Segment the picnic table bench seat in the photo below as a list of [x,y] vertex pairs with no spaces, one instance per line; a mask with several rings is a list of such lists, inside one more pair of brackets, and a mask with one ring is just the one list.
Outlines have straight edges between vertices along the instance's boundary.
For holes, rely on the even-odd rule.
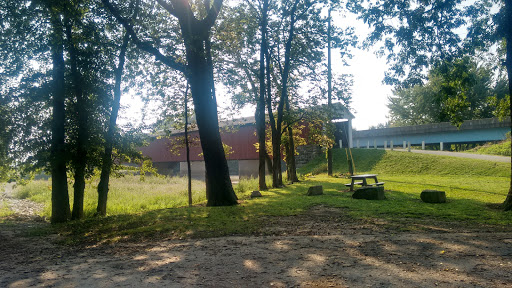
[[[355,182],[354,185],[361,185],[364,183],[362,182]],[[349,187],[353,184],[350,183],[346,183],[348,184],[343,184],[348,187]]]
[[385,182],[376,182],[378,183],[373,183],[367,185],[369,186],[381,186],[385,184]]

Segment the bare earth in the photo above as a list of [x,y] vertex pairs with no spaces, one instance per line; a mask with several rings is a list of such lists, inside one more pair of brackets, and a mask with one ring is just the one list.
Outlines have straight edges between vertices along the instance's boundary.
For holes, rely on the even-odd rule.
[[[321,206],[316,206],[306,213],[295,217],[268,219],[268,226],[262,231],[262,235],[198,239],[168,239],[139,243],[130,242],[82,247],[67,247],[56,244],[59,235],[42,237],[26,236],[26,232],[34,225],[49,225],[28,216],[15,218],[8,224],[0,224],[0,287],[254,287],[512,287],[512,230],[498,231],[494,228],[482,227],[476,230],[468,230],[458,225],[436,224],[427,222],[415,224],[419,232],[400,232],[400,226],[392,223],[350,223],[344,210]],[[4,199],[10,200],[4,193]]]

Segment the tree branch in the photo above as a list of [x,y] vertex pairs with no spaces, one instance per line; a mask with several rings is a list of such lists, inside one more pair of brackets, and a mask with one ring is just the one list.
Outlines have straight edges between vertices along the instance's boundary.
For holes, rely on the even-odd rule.
[[178,17],[176,11],[172,5],[163,0],[156,0],[156,2],[172,15],[176,17]]
[[224,0],[214,0],[212,7],[208,10],[207,9],[208,14],[207,15],[201,22],[209,28],[210,28],[213,26],[220,11],[223,1]]
[[180,72],[187,74],[187,65],[177,62],[173,57],[166,56],[161,53],[158,49],[153,46],[148,42],[141,41],[130,23],[130,21],[122,17],[118,10],[111,4],[109,0],[102,0],[102,2],[108,10],[126,30],[126,31],[130,36],[137,47],[142,50],[153,55],[155,59]]

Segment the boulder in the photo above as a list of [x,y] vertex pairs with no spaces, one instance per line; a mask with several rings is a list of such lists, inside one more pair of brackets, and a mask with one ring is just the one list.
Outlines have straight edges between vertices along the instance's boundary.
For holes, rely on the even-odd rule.
[[308,191],[306,195],[308,196],[323,195],[323,186],[319,185],[317,186],[315,186],[309,187]]
[[377,200],[385,200],[386,198],[384,194],[384,186],[367,186],[358,189],[353,193],[352,198],[356,199]]
[[262,197],[262,195],[260,191],[252,191],[251,195],[249,196],[252,198]]
[[425,190],[421,192],[420,197],[423,202],[430,203],[445,203],[446,201],[446,196],[445,191],[431,190]]

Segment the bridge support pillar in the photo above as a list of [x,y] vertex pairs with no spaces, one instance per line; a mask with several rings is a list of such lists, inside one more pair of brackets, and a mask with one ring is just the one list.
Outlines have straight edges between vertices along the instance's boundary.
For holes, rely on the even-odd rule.
[[387,141],[384,141],[384,149],[387,149]]
[[356,148],[360,148],[360,143],[358,139],[356,142]]
[[406,149],[406,146],[407,142],[405,141],[403,141],[403,149]]
[[390,141],[390,148],[392,152],[393,150],[393,141]]
[[444,146],[443,148],[444,144],[443,142],[440,142],[440,151],[443,151]]
[[425,150],[425,141],[422,141],[422,150]]
[[370,146],[370,142],[368,139],[367,144],[367,148],[368,150]]
[[377,149],[377,140],[374,140],[374,149]]
[[412,143],[408,142],[408,152],[411,152],[411,144]]

